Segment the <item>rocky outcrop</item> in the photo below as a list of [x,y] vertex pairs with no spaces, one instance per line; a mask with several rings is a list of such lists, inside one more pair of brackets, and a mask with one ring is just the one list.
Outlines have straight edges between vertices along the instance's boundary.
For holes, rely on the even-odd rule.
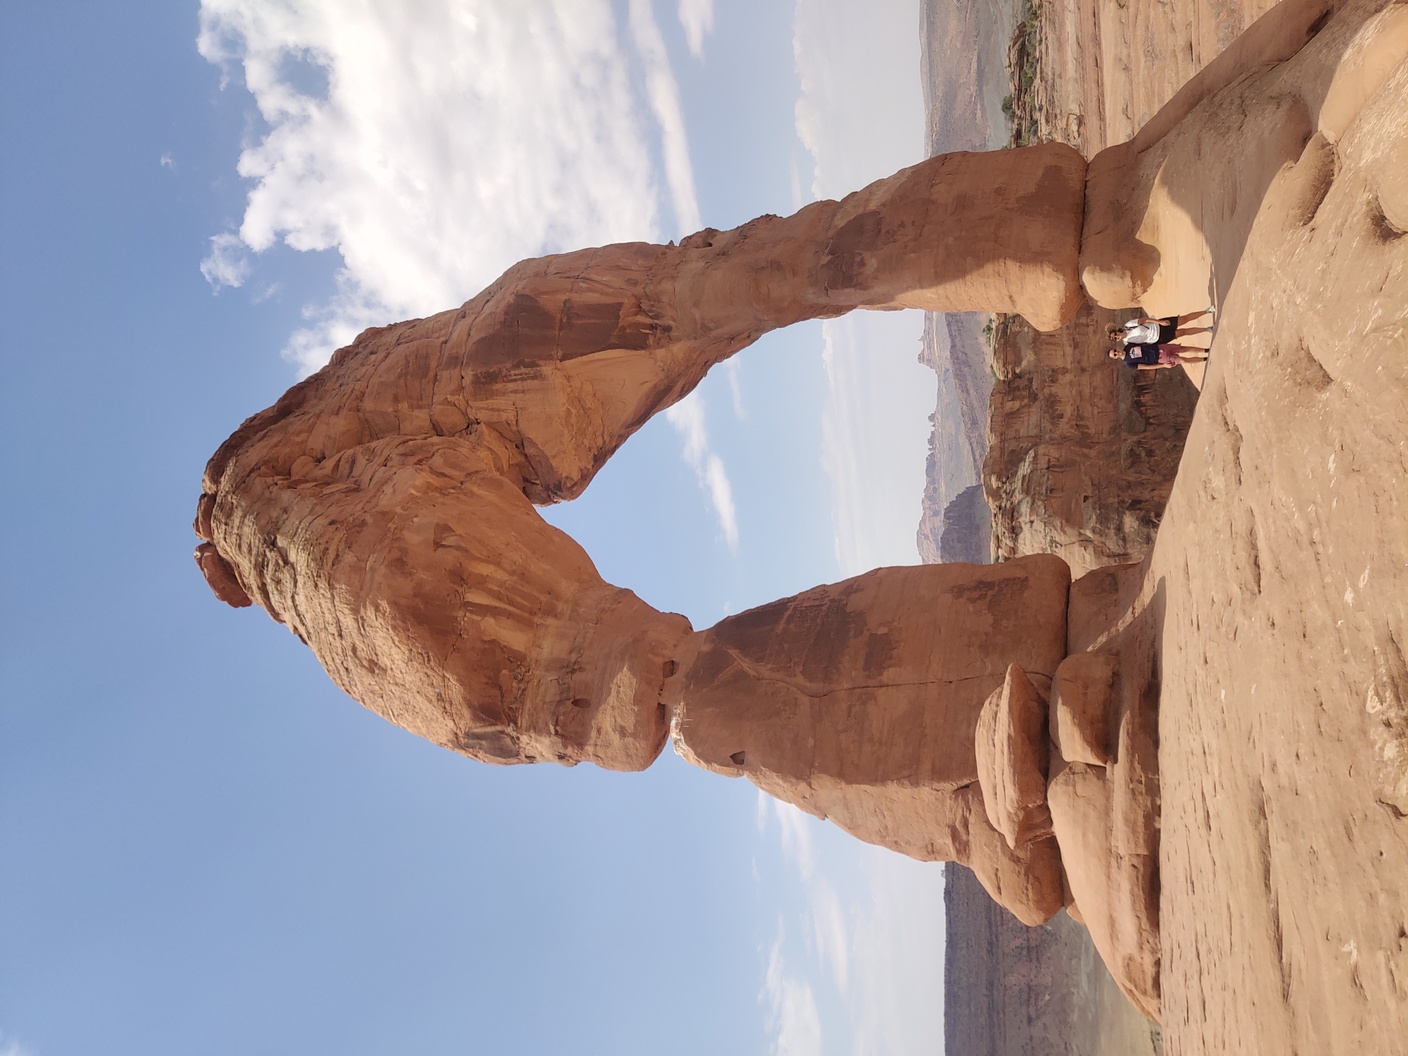
[[972,563],[986,563],[992,559],[992,525],[991,512],[980,484],[975,484],[964,490],[945,508],[943,516],[943,529],[940,539],[939,560]]
[[[1159,750],[1162,766],[1161,927],[1169,1048],[1185,1053],[1395,1053],[1408,1035],[1408,808],[1402,783],[1408,751],[1408,602],[1408,535],[1405,335],[1408,331],[1408,224],[1404,224],[1403,116],[1408,110],[1408,7],[1354,0],[1313,16],[1324,25],[1293,57],[1236,83],[1236,109],[1200,103],[1187,120],[1212,128],[1245,128],[1250,149],[1280,147],[1287,122],[1309,133],[1302,147],[1257,190],[1257,170],[1214,170],[1197,200],[1150,194],[1151,217],[1170,235],[1178,231],[1162,214],[1220,200],[1190,247],[1190,262],[1207,251],[1223,307],[1208,377],[1146,577],[1147,603],[1163,609]],[[1160,239],[1159,287],[1170,290],[1194,280],[1168,269],[1182,243]],[[1261,204],[1248,229],[1221,233],[1220,219],[1237,220],[1253,192]],[[1165,147],[1171,168],[1208,142],[1184,139]],[[1243,127],[1237,115],[1266,109],[1266,128]],[[1302,12],[1285,11],[1287,24],[1301,24]]]
[[[1076,572],[1144,557],[1149,551],[1172,484],[1196,398],[1195,389],[1173,373],[1129,375],[1102,359],[1105,324],[1125,318],[1142,296],[1129,284],[1120,292],[1097,297],[1113,310],[1089,307],[1056,332],[1035,334],[1018,319],[998,323],[993,362],[999,380],[991,401],[989,440],[994,444],[983,477],[994,513],[994,550],[999,557],[1041,552],[1062,553]],[[1089,156],[1132,139],[1157,116],[1165,125],[1177,111],[1164,111],[1165,106],[1241,36],[1277,0],[1178,0],[1174,3],[1134,0],[1116,6],[1093,0],[1039,4],[1040,38],[1035,96],[1039,138],[1069,143]],[[1297,21],[1282,10],[1260,30],[1301,34],[1320,11]],[[1104,199],[1113,210],[1126,199],[1121,176],[1114,175]],[[1219,60],[1223,70],[1244,68],[1248,47],[1239,43],[1238,50]],[[1190,292],[1175,310],[1195,309],[1209,302],[1206,288]]]
[[771,328],[860,307],[1018,305],[1044,325],[1058,325],[1080,298],[1073,279],[1085,162],[1072,150],[1054,145],[1004,157],[963,153],[932,159],[837,202],[816,203],[790,218],[764,217],[732,232],[702,231],[677,246],[623,245],[524,262],[459,310],[366,332],[326,367],[240,427],[210,461],[197,511],[198,563],[217,595],[234,604],[258,603],[310,645],[335,681],[369,708],[433,742],[488,762],[590,761],[611,769],[643,769],[660,753],[672,714],[678,750],[705,768],[748,776],[762,787],[867,839],[916,856],[966,861],[1023,920],[1043,921],[1062,906],[1065,887],[1053,839],[1011,848],[988,823],[978,790],[973,734],[981,706],[1013,661],[1047,681],[1065,654],[1068,568],[1049,556],[1006,565],[883,569],[731,618],[704,634],[602,580],[576,543],[541,520],[532,505],[576,496],[619,445],[650,416],[689,393],[709,368]]
[[[703,231],[677,246],[623,245],[524,262],[459,310],[366,332],[319,373],[243,424],[209,462],[197,511],[198,564],[218,596],[236,605],[257,603],[309,644],[337,684],[384,717],[438,744],[488,762],[589,761],[621,771],[647,767],[660,751],[671,719],[678,751],[699,766],[748,778],[775,795],[903,854],[968,863],[1000,902],[1029,924],[1050,919],[1070,895],[1096,908],[1120,902],[1120,893],[1089,895],[1072,877],[1100,877],[1099,862],[1064,871],[1058,839],[1019,822],[1014,831],[983,798],[975,739],[981,709],[1011,668],[1048,684],[1067,651],[1068,566],[1055,556],[1002,564],[881,569],[731,618],[705,633],[603,581],[576,543],[541,520],[532,505],[576,496],[634,429],[691,390],[709,368],[770,328],[861,307],[1019,305],[1043,325],[1058,325],[1075,306],[1074,266],[1084,163],[1071,149],[1053,145],[1004,155],[944,155],[836,202],[818,203],[789,218],[764,217],[732,232]],[[1042,754],[1001,752],[984,760],[991,788],[1020,788],[1025,811],[1042,812]],[[1030,713],[1021,726],[1044,738],[1045,714]],[[1145,1000],[1157,1002],[1157,978],[1139,977]],[[1078,838],[1098,822],[1082,815]]]
[[992,512],[992,547],[999,560],[1028,553],[1057,553],[1070,563],[1075,574],[1143,556],[1151,546],[1178,467],[1198,393],[1181,371],[1133,372],[1107,360],[1105,325],[1129,316],[1087,305],[1063,328],[1050,334],[1037,333],[1017,320],[1006,319],[997,326],[993,355],[998,379],[990,402],[989,446],[982,477]]
[[703,231],[676,246],[620,245],[523,262],[461,309],[367,332],[320,371],[240,427],[208,465],[197,518],[200,566],[217,595],[238,605],[253,599],[307,642],[339,685],[383,716],[445,746],[488,761],[587,760],[622,770],[647,766],[663,745],[666,721],[659,704],[666,667],[690,629],[683,618],[656,613],[628,592],[605,584],[573,541],[541,521],[531,505],[572,498],[646,418],[689,393],[709,368],[769,329],[857,307],[964,308],[995,298],[1056,326],[1078,296],[1073,275],[1085,162],[1067,147],[1026,151],[1016,162],[973,154],[932,159],[836,202],[817,202],[790,218],[763,217],[731,232]]
[[[1155,235],[1161,248],[1147,288],[1211,290],[1224,306],[1204,389],[1158,531],[1132,546],[1103,545],[1100,560],[1151,550],[1141,595],[1121,607],[1158,615],[1161,844],[1158,896],[1163,1014],[1170,1053],[1398,1052],[1408,1031],[1408,966],[1401,878],[1408,868],[1401,758],[1408,758],[1405,584],[1403,371],[1405,214],[1401,210],[1405,56],[1398,4],[1283,5],[1263,34],[1301,33],[1290,53],[1247,61],[1245,90],[1235,108],[1184,109],[1182,119],[1212,135],[1266,109],[1272,120],[1241,135],[1249,150],[1281,158],[1266,187],[1260,158],[1241,172],[1202,173],[1200,198],[1181,187],[1201,166],[1169,149],[1158,175],[1131,164],[1122,177],[1137,194],[1127,222]],[[1074,100],[1070,140],[1091,153],[1127,138],[1271,2],[1078,3],[1045,6],[1051,75]],[[983,942],[949,940],[949,1009],[977,1007],[982,1019],[945,1015],[951,1051],[1038,1052],[1097,1051],[1019,1034],[1029,1008],[1054,987],[1033,988],[1013,967],[1041,957],[1020,938]],[[1089,732],[1073,748],[1072,778],[1052,782],[1053,814],[1069,806],[1061,786],[1098,764],[1098,736]],[[1101,617],[1071,615],[1072,647],[1085,648],[1108,632],[1112,593]],[[1289,148],[1279,121],[1302,121],[1303,145]],[[1183,258],[1202,275],[1159,274]],[[1001,983],[1013,999],[1001,1005],[987,997]],[[1039,521],[1050,506],[1044,499],[1028,510]],[[981,947],[988,971],[963,951]]]
[[[989,696],[980,714],[976,734],[977,774],[989,823],[1002,835],[1010,847],[1016,849],[1051,835],[1051,820],[1046,798],[1050,742],[1047,735],[1047,700],[1021,667],[1014,663],[1008,669],[1002,686]],[[1045,677],[1038,679],[1049,686]]]

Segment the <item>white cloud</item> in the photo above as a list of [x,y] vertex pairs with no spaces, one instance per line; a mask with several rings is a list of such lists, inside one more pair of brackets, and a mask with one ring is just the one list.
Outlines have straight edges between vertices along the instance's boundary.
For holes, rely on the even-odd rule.
[[[258,255],[279,244],[301,251],[335,250],[342,260],[332,298],[304,308],[305,325],[291,335],[283,352],[308,374],[368,326],[442,310],[467,300],[521,258],[618,241],[661,241],[702,228],[677,82],[649,0],[630,0],[627,29],[620,27],[609,1],[458,0],[408,5],[359,0],[202,0],[198,51],[222,70],[222,86],[241,83],[252,95],[263,129],[240,154],[237,172],[251,183],[239,231],[215,235],[200,270],[216,289],[242,286],[254,273]],[[733,550],[738,546],[737,516],[728,474],[703,435],[702,404],[671,418],[686,434],[686,454]],[[713,18],[709,3],[688,2],[680,10],[688,32],[702,38]],[[652,157],[657,150],[673,223],[662,224],[661,180]],[[621,48],[626,29],[638,68]],[[644,102],[633,91],[633,72],[644,86]]]
[[161,154],[159,161],[159,165],[162,167],[174,169],[175,167],[174,157],[168,152]]
[[6,1040],[3,1032],[0,1032],[0,1056],[32,1056],[31,1050],[27,1049],[18,1042],[14,1040]]
[[686,235],[702,228],[677,82],[672,72],[662,36],[648,0],[630,0],[629,15],[632,37],[643,65],[649,103],[660,129],[666,178],[670,191],[678,234]]
[[696,59],[702,58],[704,38],[713,30],[713,0],[680,0],[677,11],[678,18],[684,30],[689,50]]
[[811,986],[804,980],[788,974],[783,961],[783,934],[779,923],[779,933],[770,952],[760,999],[767,1011],[766,1025],[775,1040],[771,1051],[779,1056],[819,1056],[822,1050],[822,1030],[815,997]]
[[729,548],[736,553],[739,545],[739,535],[736,509],[733,498],[732,487],[722,461],[710,448],[705,421],[705,403],[697,390],[665,411],[666,418],[684,440],[684,459],[694,470],[714,512]]
[[[318,366],[354,326],[440,310],[461,303],[522,257],[614,241],[661,238],[658,182],[651,159],[650,117],[632,93],[630,69],[620,50],[620,28],[606,0],[583,0],[567,5],[531,0],[506,4],[483,0],[406,5],[357,0],[307,0],[291,5],[257,0],[203,0],[198,46],[202,55],[251,92],[265,129],[240,155],[238,170],[252,184],[237,239],[256,254],[280,242],[296,250],[337,249],[343,261],[337,297],[309,311],[310,325],[290,342],[289,352],[306,370]],[[670,114],[673,79],[660,52],[648,52],[652,113],[663,131],[667,171],[675,207],[688,217],[692,186],[682,128]],[[645,55],[653,19],[634,15],[631,30]]]
[[943,894],[943,868],[933,863],[918,863],[893,854],[877,853],[867,856],[868,905],[861,906],[852,934],[852,993],[848,1001],[852,1023],[852,1051],[858,1056],[916,1056],[943,1051],[943,1006],[946,927]]
[[758,790],[755,805],[755,813],[754,817],[756,830],[760,833],[764,832],[766,828],[770,810],[770,805],[773,800],[769,795],[761,790]]
[[243,285],[251,271],[247,246],[238,236],[227,232],[210,237],[211,249],[200,265],[201,273],[217,292],[223,288],[237,288]]
[[795,133],[813,157],[812,195],[816,198],[838,198],[921,159],[923,152],[924,115],[919,73],[918,13],[912,0],[878,0],[862,5],[845,0],[798,0],[794,11],[793,50],[800,91],[795,110]]

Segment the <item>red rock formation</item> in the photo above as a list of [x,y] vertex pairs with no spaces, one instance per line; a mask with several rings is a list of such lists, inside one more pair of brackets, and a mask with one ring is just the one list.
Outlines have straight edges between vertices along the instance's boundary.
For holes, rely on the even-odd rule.
[[[1046,801],[1049,753],[1047,699],[1017,663],[1009,666],[1003,685],[988,698],[979,717],[976,738],[978,778],[989,822],[1002,834],[1010,847],[1018,848],[1051,834],[1050,816]],[[1050,685],[1047,679],[1039,676],[1041,682]]]
[[1070,149],[1052,145],[1009,158],[956,154],[917,165],[837,202],[817,202],[790,218],[764,217],[730,232],[702,231],[678,246],[621,245],[522,262],[460,310],[367,332],[320,371],[243,425],[210,460],[198,514],[199,564],[218,596],[237,605],[253,599],[310,644],[339,686],[392,721],[473,757],[503,762],[549,759],[631,769],[647,766],[662,746],[667,722],[659,702],[666,670],[689,626],[604,583],[572,540],[542,523],[530,505],[575,497],[621,443],[651,415],[689,393],[710,367],[773,328],[858,307],[961,308],[996,302],[1056,326],[1079,297],[1073,273],[1085,162]]
[[1063,905],[1059,860],[1053,841],[1026,841],[1014,851],[991,825],[976,786],[979,774],[975,736],[985,699],[1002,685],[1009,662],[1016,661],[1047,683],[1065,654],[1068,569],[1059,559],[1039,556],[999,565],[935,565],[881,569],[734,616],[691,639],[681,657],[681,671],[666,693],[675,714],[675,747],[688,761],[727,776],[745,775],[759,787],[863,838],[920,859],[960,861],[971,866],[998,899],[1029,924],[1046,920]]
[[[524,262],[460,310],[367,332],[274,406],[245,422],[210,460],[197,513],[198,563],[217,595],[235,605],[258,603],[307,642],[340,686],[391,721],[446,747],[489,762],[586,761],[621,770],[645,768],[661,750],[672,709],[679,750],[704,767],[736,774],[871,841],[917,856],[967,862],[999,901],[1033,924],[1060,909],[1068,886],[1056,840],[1035,831],[1000,835],[981,791],[974,738],[980,710],[1014,662],[1047,685],[1067,651],[1067,565],[1049,556],[1001,565],[884,569],[729,619],[705,634],[602,581],[581,548],[539,518],[531,504],[575,496],[639,424],[689,391],[710,367],[772,327],[861,307],[1022,308],[1040,325],[1058,325],[1080,299],[1073,278],[1084,162],[1070,149],[1053,145],[1002,155],[948,155],[904,171],[838,203],[820,202],[785,220],[766,216],[732,232],[701,231],[678,247],[623,245]],[[1107,830],[1085,817],[1078,837]]]

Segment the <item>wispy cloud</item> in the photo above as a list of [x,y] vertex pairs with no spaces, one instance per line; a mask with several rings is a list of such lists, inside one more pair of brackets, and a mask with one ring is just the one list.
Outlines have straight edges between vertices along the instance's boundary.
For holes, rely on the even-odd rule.
[[212,236],[209,240],[211,249],[200,265],[201,273],[216,291],[225,288],[240,288],[249,276],[251,267],[248,257],[248,247],[236,234],[226,232]]
[[[305,324],[290,336],[284,354],[308,374],[366,327],[454,306],[476,293],[518,259],[615,241],[677,237],[702,227],[678,85],[649,0],[631,0],[624,30],[607,0],[518,0],[510,5],[458,0],[408,6],[320,0],[278,5],[262,0],[202,0],[198,49],[222,70],[222,86],[241,84],[251,94],[259,116],[258,132],[240,155],[237,172],[251,184],[239,229],[214,235],[200,270],[215,289],[243,286],[257,270],[258,255],[280,244],[298,251],[336,250],[342,260],[332,298],[303,308]],[[722,461],[709,449],[700,402],[670,415],[686,439],[686,453],[732,550],[739,545],[733,491]],[[684,0],[679,14],[693,49],[712,25],[712,3]]]
[[944,1033],[942,1000],[946,934],[942,868],[932,863],[919,863],[877,852],[867,858],[868,901],[857,908],[851,948],[852,992],[848,1002],[851,1010],[853,1051],[857,1056],[915,1056],[942,1051]]
[[742,389],[740,368],[736,357],[725,361],[723,368],[729,390],[733,412],[736,419],[743,421],[747,418]]
[[0,1032],[0,1056],[34,1056],[33,1050],[28,1049],[21,1045],[18,1041],[6,1038],[3,1032]]
[[780,921],[778,935],[770,951],[762,990],[759,997],[767,1012],[766,1027],[773,1036],[772,1052],[780,1056],[819,1056],[822,1050],[822,1028],[813,989],[804,979],[789,974],[784,963],[783,950],[784,935]]
[[688,47],[695,59],[702,58],[704,39],[713,29],[713,0],[680,0],[677,11],[678,18],[684,30]]
[[693,469],[716,517],[729,548],[736,552],[740,543],[736,509],[731,484],[722,461],[710,448],[705,419],[705,402],[696,390],[666,411],[666,418],[679,433],[684,441],[684,459]]
[[665,172],[679,235],[689,234],[702,228],[677,81],[671,68],[663,39],[649,0],[630,0],[629,15],[632,38],[642,63],[650,108],[660,128]]
[[812,195],[817,198],[838,198],[923,157],[924,114],[919,72],[917,14],[912,0],[877,0],[863,5],[844,0],[798,0],[794,10],[793,50],[800,91],[795,106],[795,131],[813,159]]
[[799,808],[775,798],[772,803],[774,817],[780,828],[780,841],[784,857],[796,870],[803,883],[811,880],[814,871],[816,856],[811,827],[816,822]]
[[850,972],[851,954],[847,921],[839,898],[834,888],[819,876],[812,886],[810,913],[817,956],[827,968],[837,991],[844,997],[848,991]]

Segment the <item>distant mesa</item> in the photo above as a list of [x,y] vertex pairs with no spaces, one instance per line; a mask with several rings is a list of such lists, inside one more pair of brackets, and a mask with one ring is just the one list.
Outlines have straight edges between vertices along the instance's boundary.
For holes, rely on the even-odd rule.
[[992,559],[991,548],[991,514],[981,483],[965,488],[944,510],[939,550],[941,562],[987,563]]

